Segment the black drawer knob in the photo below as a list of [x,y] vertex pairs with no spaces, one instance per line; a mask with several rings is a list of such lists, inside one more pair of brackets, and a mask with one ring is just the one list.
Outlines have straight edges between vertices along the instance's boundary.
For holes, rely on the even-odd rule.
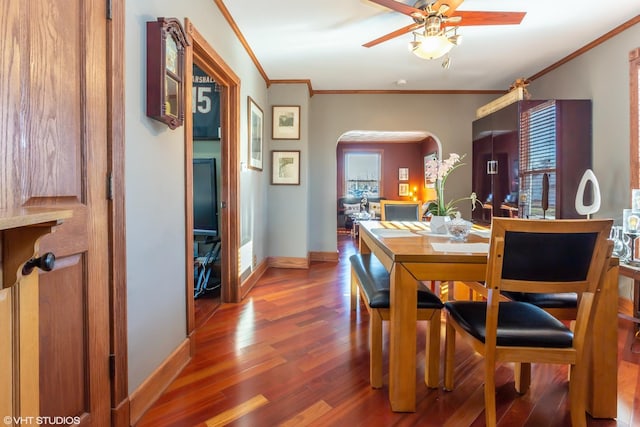
[[29,275],[33,270],[36,267],[44,271],[49,271],[53,270],[55,263],[55,256],[52,252],[48,252],[43,255],[39,257],[28,260],[25,264],[22,270],[22,275]]

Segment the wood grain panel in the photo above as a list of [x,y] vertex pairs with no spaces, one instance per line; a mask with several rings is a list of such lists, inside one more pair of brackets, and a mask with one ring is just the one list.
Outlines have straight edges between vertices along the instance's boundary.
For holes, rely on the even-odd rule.
[[34,55],[38,55],[38,61],[31,61],[23,76],[25,80],[22,90],[27,92],[29,116],[35,120],[25,121],[25,136],[27,141],[39,141],[38,149],[27,149],[24,167],[29,173],[24,175],[23,203],[31,197],[66,195],[81,195],[83,191],[82,170],[82,151],[76,142],[83,140],[83,127],[81,109],[84,103],[82,92],[77,89],[84,79],[80,44],[82,40],[81,29],[81,4],[78,0],[50,3],[44,8],[39,0],[28,1],[28,18],[23,23],[23,28],[29,35],[30,47]]
[[316,261],[319,262],[337,262],[339,256],[338,252],[317,252],[313,251],[309,253],[309,260],[312,262]]
[[40,242],[40,251],[43,253],[54,250],[57,257],[63,257],[84,252],[88,249],[88,237],[86,233],[88,226],[88,217],[89,213],[86,205],[80,202],[79,197],[72,196],[67,197],[33,197],[25,202],[25,206],[30,207],[53,207],[72,211],[71,217],[65,220],[64,227],[59,227],[55,229],[53,234],[49,234],[43,237]]
[[42,401],[42,414],[50,415],[59,414],[81,414],[88,410],[86,400],[87,386],[85,372],[87,368],[88,347],[85,316],[87,310],[86,291],[82,280],[84,264],[81,258],[76,258],[75,263],[61,268],[60,264],[66,264],[64,259],[57,261],[58,269],[40,276],[40,334],[41,338],[40,379],[41,394],[48,397]]
[[19,369],[18,373],[19,383],[18,394],[19,400],[18,415],[26,417],[37,417],[40,413],[39,390],[39,345],[38,324],[39,318],[38,307],[39,289],[38,272],[34,271],[30,275],[22,277],[19,284],[14,287],[14,293],[15,299],[14,310],[17,310],[17,323],[15,327],[19,334],[17,342],[17,352],[19,359]]
[[30,330],[40,331],[42,356],[39,362],[42,378],[30,373],[40,384],[41,416],[82,416],[85,421],[97,425],[107,425],[109,418],[109,395],[108,356],[109,322],[107,204],[105,191],[107,156],[107,105],[109,100],[106,85],[106,19],[104,2],[87,2],[80,0],[43,3],[37,0],[9,0],[0,5],[3,28],[0,80],[2,99],[0,106],[0,134],[4,136],[0,149],[0,170],[2,186],[0,190],[0,208],[18,209],[25,206],[64,207],[73,211],[74,218],[61,227],[58,234],[44,240],[39,248],[53,251],[61,261],[54,272],[42,276],[39,304],[40,324],[32,324],[33,316],[20,327],[28,335]]
[[0,378],[4,379],[0,383],[0,414],[5,415],[13,415],[13,368],[13,338],[12,305],[13,301],[12,294],[12,288],[0,289],[0,350]]
[[305,269],[309,268],[309,258],[289,257],[269,257],[268,263],[269,267],[280,268],[284,268]]
[[[0,92],[2,96],[2,108],[0,108],[0,129],[2,129],[2,143],[0,143],[0,165],[15,164],[20,164],[20,114],[21,68],[23,64],[20,57],[21,48],[24,44],[18,26],[10,25],[9,24],[20,20],[20,3],[16,1],[3,1],[0,5],[0,22],[4,23],[0,28],[0,80]],[[0,209],[16,206],[19,199],[21,184],[18,171],[8,167],[0,167]]]

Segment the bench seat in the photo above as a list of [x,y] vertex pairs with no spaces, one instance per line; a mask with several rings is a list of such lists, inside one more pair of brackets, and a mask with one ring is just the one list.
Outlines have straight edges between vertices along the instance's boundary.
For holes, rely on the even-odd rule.
[[[370,315],[369,335],[370,345],[370,383],[373,388],[382,388],[382,321],[390,319],[390,277],[385,268],[373,254],[358,254],[350,256],[351,270],[351,307],[353,311],[357,308],[358,294],[362,298]],[[437,388],[439,381],[438,377],[440,353],[440,319],[443,302],[421,282],[416,281],[417,293],[417,319],[428,321],[426,344],[426,357],[425,382],[428,387]]]

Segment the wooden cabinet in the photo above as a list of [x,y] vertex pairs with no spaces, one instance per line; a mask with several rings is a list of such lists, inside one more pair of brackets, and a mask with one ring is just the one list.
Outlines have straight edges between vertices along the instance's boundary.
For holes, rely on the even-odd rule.
[[36,417],[40,416],[39,311],[39,273],[33,270],[37,267],[48,271],[53,268],[55,257],[51,254],[39,256],[39,240],[73,213],[69,210],[59,211],[33,208],[13,210],[0,210],[0,413],[4,418],[4,425],[17,426],[31,419],[34,425]]
[[[586,169],[591,168],[591,100],[528,100],[515,103],[473,122],[473,139],[472,186],[483,206],[475,209],[472,216],[475,222],[489,223],[492,216],[535,218],[578,218],[575,208],[575,196],[579,181]],[[548,181],[548,193],[545,187]]]

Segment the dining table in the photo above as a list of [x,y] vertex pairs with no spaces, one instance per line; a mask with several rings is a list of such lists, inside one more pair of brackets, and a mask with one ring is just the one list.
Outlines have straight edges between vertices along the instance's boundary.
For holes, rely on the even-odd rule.
[[[360,221],[359,251],[364,254],[374,254],[390,273],[389,377],[389,396],[392,412],[416,412],[416,361],[417,297],[416,286],[418,281],[461,282],[470,287],[474,295],[482,297],[486,274],[490,235],[490,229],[474,226],[465,241],[455,241],[447,234],[436,234],[431,231],[428,222],[414,221]],[[587,411],[593,418],[615,418],[617,414],[617,288],[618,266],[617,258],[612,260],[601,288],[601,298],[595,314],[593,333],[591,357],[591,371],[587,401]],[[453,299],[453,292],[448,292],[447,298]]]

